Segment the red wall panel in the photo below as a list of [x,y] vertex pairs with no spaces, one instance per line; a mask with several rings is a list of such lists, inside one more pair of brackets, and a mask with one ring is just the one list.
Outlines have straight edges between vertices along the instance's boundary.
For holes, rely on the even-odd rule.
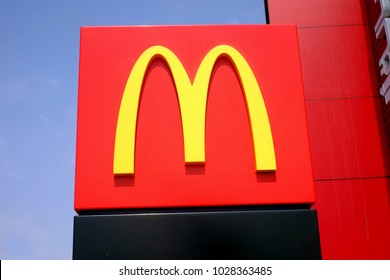
[[[375,26],[377,22],[381,15],[381,6],[379,1],[373,2],[375,1],[366,0],[364,1],[366,9],[368,22],[368,26],[370,31],[370,36],[372,48],[372,52],[375,62],[378,62],[381,58],[382,55],[387,47],[388,42],[387,44],[386,35],[381,38],[376,38],[375,30]],[[386,128],[386,133],[389,144],[390,142],[390,117],[389,119],[390,111],[390,103],[383,106],[385,124]],[[375,81],[379,87],[385,82],[386,76],[380,74],[380,67],[379,63],[376,63],[376,77]]]
[[373,66],[372,59],[371,50],[368,45],[368,31],[366,26],[340,26],[329,28],[299,28],[299,39],[301,54],[302,71],[303,75],[305,95],[308,99],[351,97],[377,95],[378,88],[372,77],[375,77],[375,70]]
[[303,0],[286,1],[284,0],[268,0],[268,4],[270,19],[271,23],[278,24],[290,23],[295,23],[299,26],[322,26],[339,25],[362,24],[366,22],[366,17],[362,10],[359,0],[309,0],[311,1]]
[[[379,96],[376,60],[373,57],[370,42],[373,38],[366,21],[372,22],[378,11],[377,7],[370,6],[366,17],[366,10],[362,0],[294,1],[268,0],[270,24],[293,23],[298,24],[298,29],[304,88],[305,93],[316,197],[315,207],[318,212],[322,251],[324,259],[390,259],[390,229],[389,159],[382,108],[385,101]],[[383,48],[383,44],[374,46],[374,55]]]
[[315,185],[317,200],[315,207],[318,213],[323,259],[390,259],[390,221],[389,192],[389,179],[385,178],[378,179],[334,180],[330,181],[316,182]]
[[313,169],[313,175],[315,180],[325,180],[347,178],[384,177],[390,175],[388,152],[385,137],[381,111],[381,104],[383,100],[379,98],[352,98],[350,99],[341,99],[311,100],[306,102]]

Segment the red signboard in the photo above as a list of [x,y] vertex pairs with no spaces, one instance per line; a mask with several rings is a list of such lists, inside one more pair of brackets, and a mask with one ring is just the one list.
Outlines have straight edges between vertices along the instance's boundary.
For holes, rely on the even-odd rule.
[[86,27],[81,29],[81,37],[75,189],[75,211],[92,210],[143,208],[209,206],[292,204],[314,203],[314,194],[296,26],[227,25],[219,26]]

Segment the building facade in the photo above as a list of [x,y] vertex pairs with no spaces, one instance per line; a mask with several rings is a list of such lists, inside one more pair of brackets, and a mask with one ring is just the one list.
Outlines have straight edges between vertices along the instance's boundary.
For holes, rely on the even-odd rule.
[[[390,233],[389,152],[388,147],[389,125],[389,106],[384,97],[386,93],[385,53],[388,49],[386,38],[387,26],[379,28],[381,21],[388,16],[384,11],[389,1],[367,0],[313,0],[309,1],[301,0],[292,1],[268,0],[269,24],[297,24],[311,151],[316,198],[316,202],[313,208],[317,209],[320,233],[322,255],[323,259],[390,259]],[[285,76],[290,73],[284,73],[282,64],[280,70]]]

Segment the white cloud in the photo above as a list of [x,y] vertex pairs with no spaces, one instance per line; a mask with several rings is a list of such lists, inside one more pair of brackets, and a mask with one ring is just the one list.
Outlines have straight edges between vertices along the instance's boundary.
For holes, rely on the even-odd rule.
[[[0,166],[0,179],[3,178],[20,178],[17,175],[17,173],[13,171],[6,168],[4,168]],[[6,163],[8,163],[7,161]]]
[[0,223],[1,227],[0,234],[0,259],[43,259],[50,258],[51,252],[51,237],[49,233],[35,224],[29,217],[25,216],[24,217],[8,214],[9,213],[0,212]]
[[259,9],[255,9],[251,10],[246,16],[248,16],[246,17],[252,20],[256,18],[259,18],[261,13],[263,12],[258,8]]
[[0,148],[3,148],[7,146],[7,142],[4,137],[1,137],[0,135]]
[[38,94],[42,94],[42,88],[51,89],[51,90],[56,89],[60,86],[60,79],[55,77],[50,77],[45,75],[37,74],[31,74],[33,75],[22,78],[18,80],[14,80],[0,81],[0,98],[1,102],[0,105],[5,106],[21,99],[33,93]]
[[43,123],[48,124],[52,122],[52,120],[48,115],[41,113],[40,115],[39,113],[39,118]]
[[57,78],[50,77],[43,75],[39,74],[35,74],[33,77],[33,81],[41,83],[42,82],[48,86],[53,87],[58,87],[60,84],[60,80]]
[[28,87],[28,82],[26,81],[13,81],[15,82],[9,81],[4,82],[0,83],[0,97],[2,101],[1,103],[2,105],[6,105],[22,97]]

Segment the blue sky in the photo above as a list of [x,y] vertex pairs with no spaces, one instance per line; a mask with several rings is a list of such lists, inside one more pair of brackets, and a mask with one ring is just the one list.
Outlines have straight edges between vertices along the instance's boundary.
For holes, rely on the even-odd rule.
[[73,223],[73,204],[78,71],[79,32],[80,26],[152,25],[181,24],[240,24],[265,22],[262,0],[167,0],[163,1],[151,0],[65,0],[61,1],[45,0],[0,0],[0,259],[72,259]]

